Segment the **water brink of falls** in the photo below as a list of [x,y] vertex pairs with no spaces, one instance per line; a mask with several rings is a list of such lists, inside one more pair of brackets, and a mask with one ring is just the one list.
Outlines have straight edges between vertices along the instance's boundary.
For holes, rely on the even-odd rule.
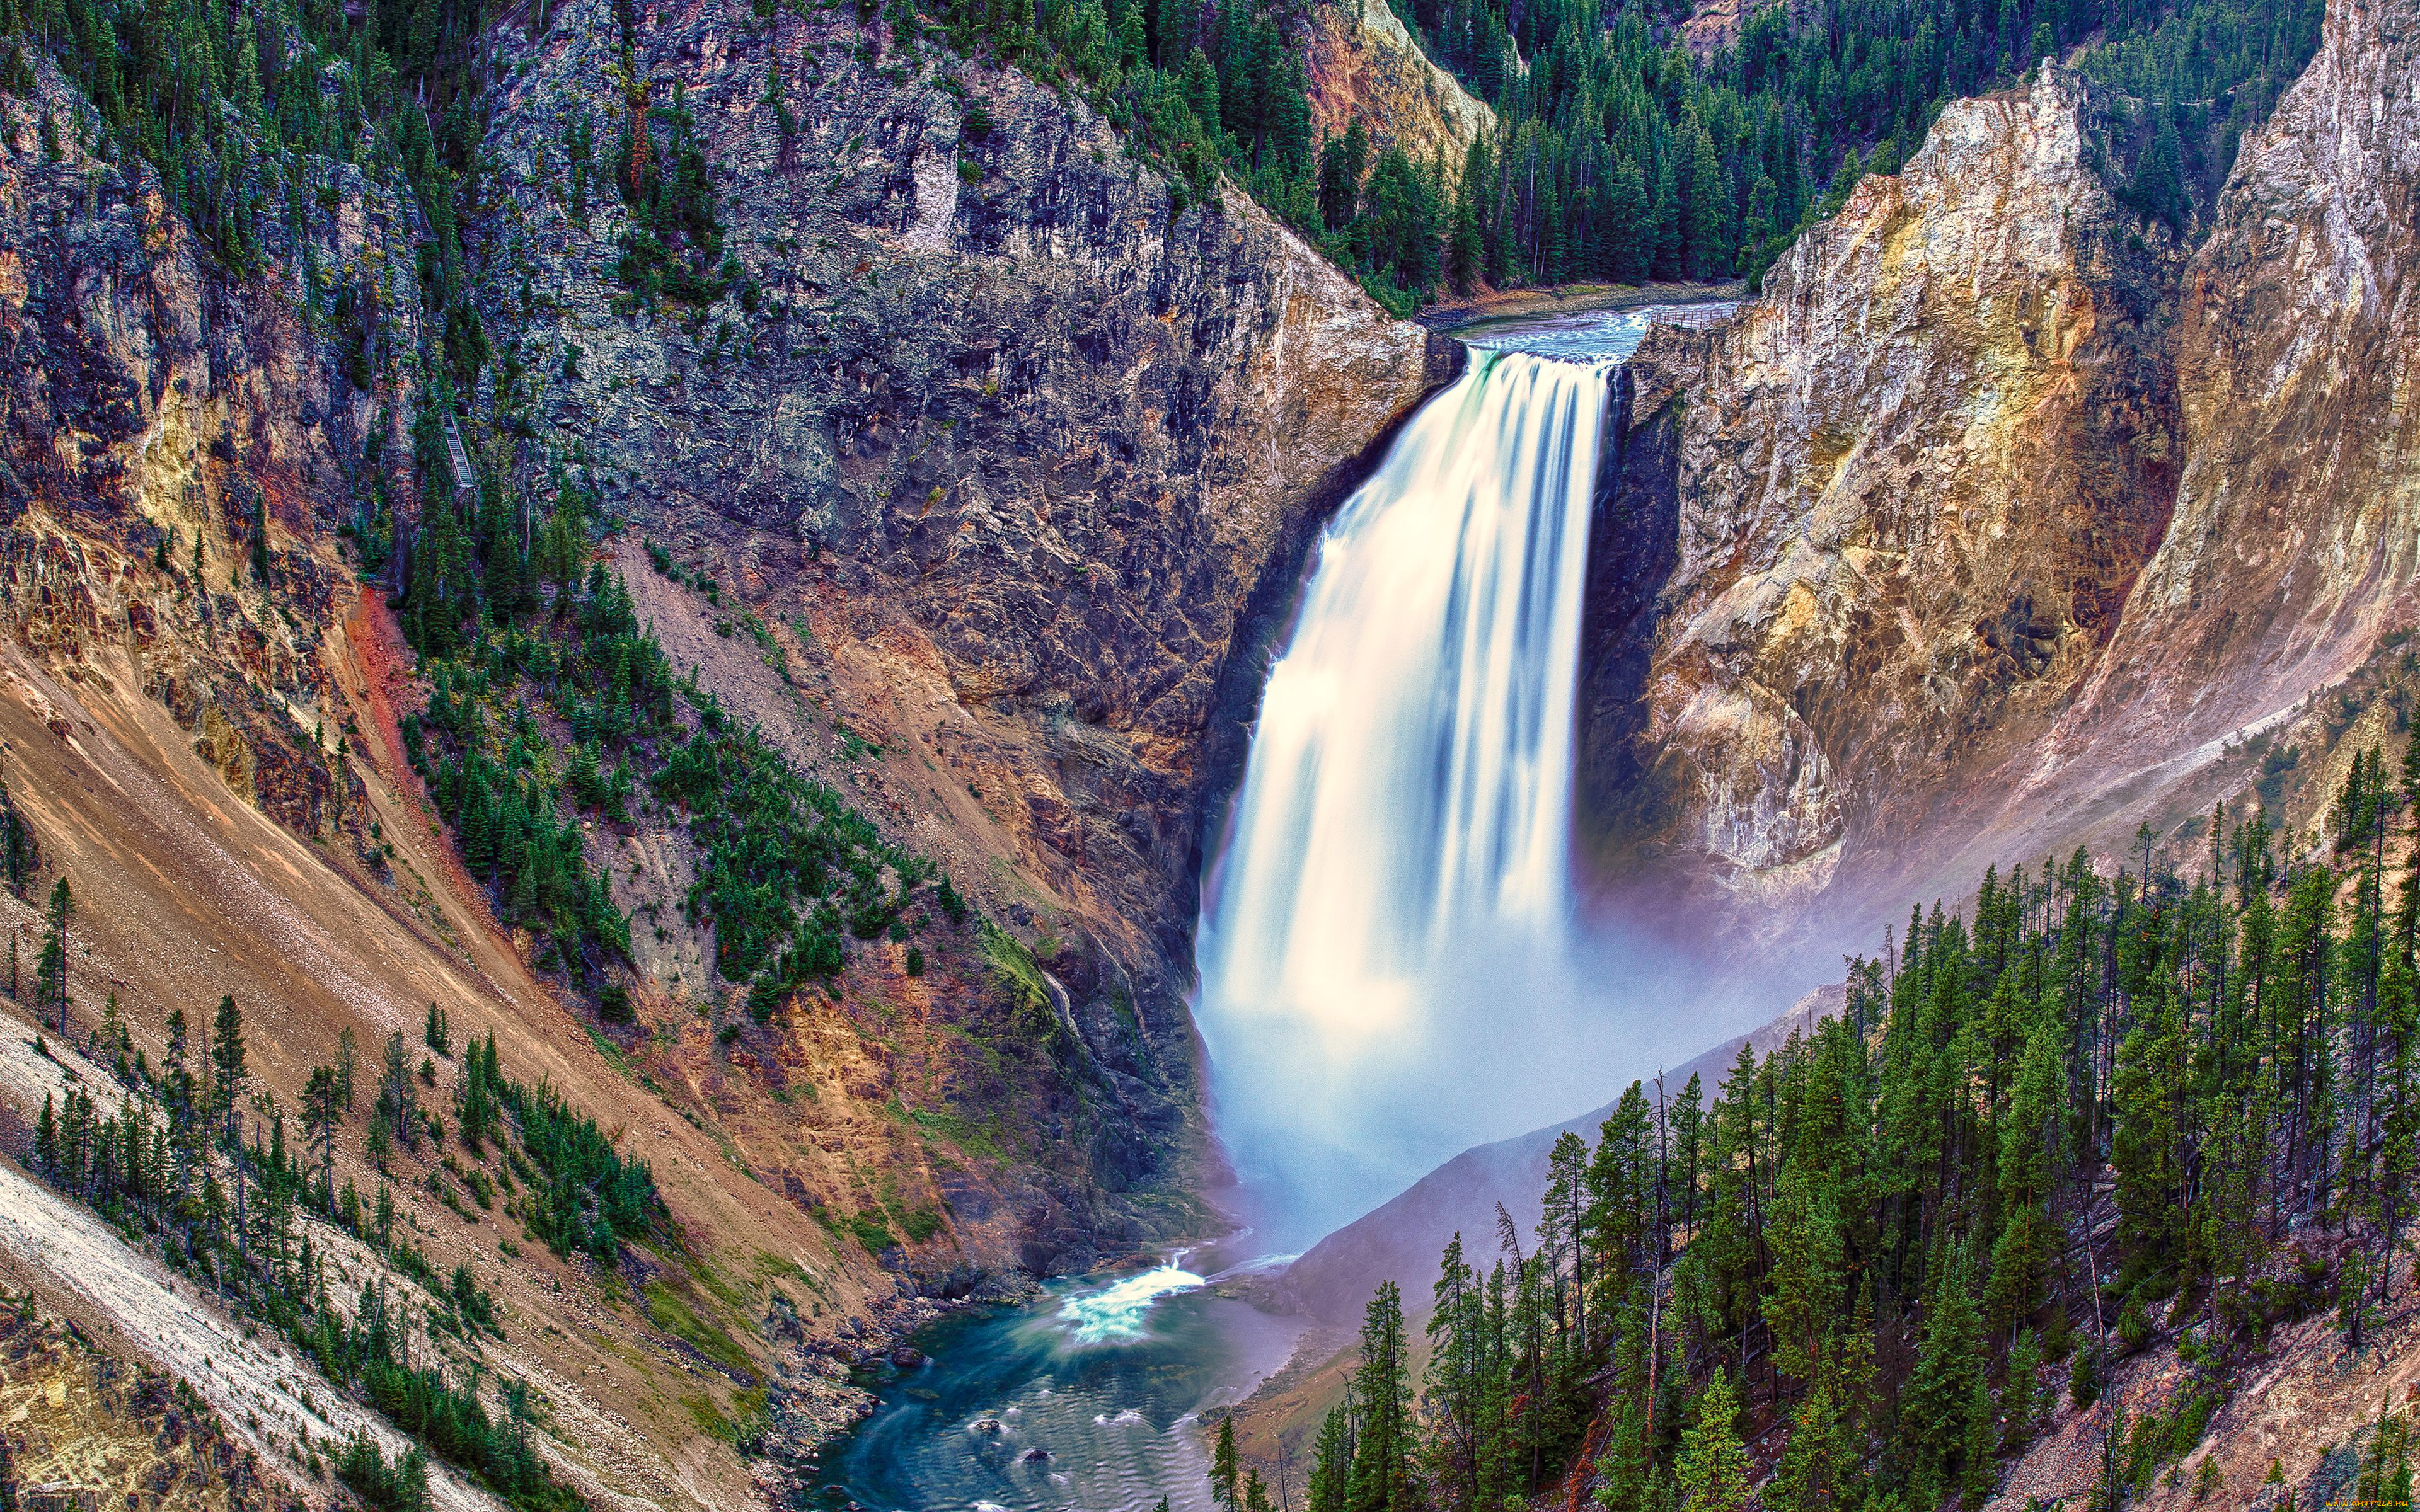
[[1565,959],[1575,710],[1590,508],[1610,378],[1646,323],[1635,315],[1528,344],[1579,359],[1476,347],[1465,376],[1421,409],[1325,533],[1291,641],[1270,675],[1223,849],[1206,882],[1198,959],[1219,1127],[1243,1173],[1300,1229],[1346,1219],[1464,1145],[1527,1126],[1491,1085],[1495,1062],[1573,996]]

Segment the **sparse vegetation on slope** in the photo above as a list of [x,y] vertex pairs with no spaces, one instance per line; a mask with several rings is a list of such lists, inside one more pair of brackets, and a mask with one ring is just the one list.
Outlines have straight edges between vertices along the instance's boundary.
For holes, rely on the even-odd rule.
[[[46,1098],[31,1148],[33,1168],[59,1190],[88,1203],[120,1231],[288,1336],[332,1381],[350,1387],[420,1443],[523,1509],[555,1512],[583,1504],[535,1448],[526,1394],[508,1382],[499,1417],[480,1398],[478,1377],[411,1359],[415,1319],[431,1335],[500,1335],[493,1303],[462,1265],[444,1282],[412,1241],[398,1234],[392,1191],[381,1185],[374,1204],[334,1185],[333,1134],[350,1103],[336,1067],[318,1067],[305,1099],[308,1149],[289,1149],[283,1114],[271,1113],[267,1136],[243,1143],[242,1127],[254,1106],[240,1008],[225,999],[209,1042],[207,1075],[188,1063],[181,1013],[171,1018],[167,1053],[156,1072],[139,1054],[130,1060],[123,1029],[112,1015],[87,1047],[96,1060],[121,1068],[116,1107],[106,1111],[91,1093],[70,1086],[62,1109]],[[467,1047],[457,1129],[470,1151],[519,1135],[504,1156],[532,1179],[522,1215],[556,1252],[613,1260],[623,1241],[657,1227],[663,1211],[645,1164],[620,1158],[594,1123],[542,1082],[534,1089],[501,1075],[492,1035]],[[411,1508],[426,1497],[426,1473],[415,1450],[393,1463],[365,1437],[345,1449],[337,1471],[370,1504]],[[420,1306],[391,1296],[384,1283],[364,1287],[349,1313],[330,1289],[330,1239],[314,1223],[346,1230],[427,1290]],[[370,1119],[374,1143],[391,1119],[411,1115],[382,1096]]]
[[0,1504],[14,1509],[43,1506],[29,1489],[67,1484],[118,1506],[158,1505],[246,1512],[299,1512],[305,1504],[263,1475],[259,1461],[221,1426],[190,1385],[151,1367],[128,1368],[98,1349],[88,1333],[65,1319],[45,1316],[31,1290],[15,1298],[0,1295]]
[[[715,928],[715,966],[723,980],[749,985],[749,1011],[762,1024],[787,994],[842,971],[848,939],[905,938],[927,920],[910,906],[938,869],[892,844],[832,788],[805,777],[691,679],[675,677],[654,636],[639,625],[627,588],[598,565],[577,577],[589,529],[585,496],[566,480],[535,530],[535,550],[509,528],[479,529],[435,503],[407,602],[406,626],[423,649],[431,692],[426,712],[404,719],[405,748],[454,828],[465,865],[490,887],[501,916],[542,940],[537,964],[565,970],[617,1007],[605,967],[629,955],[628,926],[585,857],[578,811],[624,826],[646,796],[681,818],[699,856],[697,877],[682,903],[691,919]],[[941,880],[935,901],[954,918],[954,895]],[[510,513],[485,509],[489,524]]]

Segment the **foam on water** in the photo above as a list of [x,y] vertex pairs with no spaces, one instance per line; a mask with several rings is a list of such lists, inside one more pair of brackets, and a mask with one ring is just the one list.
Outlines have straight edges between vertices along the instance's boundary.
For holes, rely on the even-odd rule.
[[956,1314],[919,1337],[931,1361],[882,1388],[882,1406],[831,1461],[854,1499],[880,1512],[990,1506],[1009,1512],[1152,1512],[1164,1494],[1177,1512],[1210,1512],[1206,1452],[1196,1415],[1203,1405],[1235,1401],[1280,1364],[1304,1327],[1300,1319],[1272,1317],[1211,1287],[1180,1252],[1152,1270],[1106,1281],[1057,1281],[1032,1305],[998,1314]]
[[1148,1336],[1151,1311],[1162,1299],[1201,1288],[1205,1278],[1171,1264],[1130,1276],[1094,1291],[1072,1294],[1062,1304],[1056,1320],[1077,1347],[1134,1343]]

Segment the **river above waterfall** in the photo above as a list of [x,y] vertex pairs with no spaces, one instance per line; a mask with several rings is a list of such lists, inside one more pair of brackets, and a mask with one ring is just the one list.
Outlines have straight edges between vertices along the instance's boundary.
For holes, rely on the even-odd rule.
[[1152,1270],[1053,1283],[1030,1305],[948,1317],[917,1336],[928,1361],[880,1389],[876,1412],[828,1465],[849,1498],[876,1512],[1148,1512],[1164,1494],[1178,1512],[1209,1512],[1207,1459],[1195,1422],[1201,1411],[1236,1402],[1284,1362],[1304,1328],[1302,1319],[1273,1316],[1223,1293],[1180,1255]]

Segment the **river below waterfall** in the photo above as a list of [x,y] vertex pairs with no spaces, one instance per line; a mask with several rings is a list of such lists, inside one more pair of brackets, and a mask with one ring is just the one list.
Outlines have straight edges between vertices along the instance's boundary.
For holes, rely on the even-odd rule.
[[1200,1411],[1237,1402],[1286,1359],[1305,1325],[1221,1294],[1180,1255],[1154,1271],[1052,1284],[1032,1304],[944,1318],[915,1340],[929,1360],[881,1389],[876,1412],[828,1463],[849,1498],[876,1512],[1148,1512],[1164,1494],[1178,1512],[1208,1512],[1207,1455],[1195,1423]]

